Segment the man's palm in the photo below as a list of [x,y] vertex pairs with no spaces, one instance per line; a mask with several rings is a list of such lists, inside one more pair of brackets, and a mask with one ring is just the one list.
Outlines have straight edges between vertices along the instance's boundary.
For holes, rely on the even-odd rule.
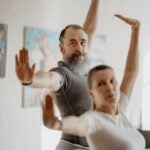
[[16,72],[17,76],[22,83],[31,83],[34,75],[35,68],[35,64],[33,64],[31,68],[29,65],[29,58],[27,49],[24,48],[19,51],[19,57],[17,54],[15,58],[16,58]]

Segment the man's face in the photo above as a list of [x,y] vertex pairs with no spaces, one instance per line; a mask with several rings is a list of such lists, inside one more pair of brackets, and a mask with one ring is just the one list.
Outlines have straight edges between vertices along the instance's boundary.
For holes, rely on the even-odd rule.
[[102,70],[95,72],[92,76],[92,87],[89,91],[90,94],[93,100],[96,105],[96,106],[100,107],[104,107],[109,106],[118,102],[119,96],[119,88],[115,78],[114,71],[110,69],[104,69],[106,70]]
[[75,29],[70,27],[70,28],[67,29],[64,36],[62,43],[60,43],[60,49],[63,55],[63,58],[65,62],[73,64],[77,64],[82,63],[85,58],[85,54],[86,56],[88,46],[87,41],[88,43],[87,35],[83,30],[79,29]]

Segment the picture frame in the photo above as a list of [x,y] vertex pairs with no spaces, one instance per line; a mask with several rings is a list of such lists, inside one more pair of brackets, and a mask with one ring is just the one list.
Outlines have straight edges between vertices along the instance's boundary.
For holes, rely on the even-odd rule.
[[6,61],[7,47],[7,39],[8,25],[4,24],[1,24],[0,22],[0,78],[4,78],[6,74]]
[[[28,48],[29,56],[29,63],[31,67],[35,62],[36,65],[35,72],[40,71],[48,71],[52,68],[57,66],[57,62],[60,58],[59,48],[58,46],[59,40],[58,42],[59,36],[58,38],[59,34],[57,32],[51,31],[44,29],[37,28],[33,27],[24,27],[24,46],[27,50]],[[29,107],[34,107],[39,105],[39,101],[43,99],[45,95],[49,94],[49,90],[45,89],[36,89],[31,88],[28,86],[23,86],[23,102],[22,104],[24,108]]]

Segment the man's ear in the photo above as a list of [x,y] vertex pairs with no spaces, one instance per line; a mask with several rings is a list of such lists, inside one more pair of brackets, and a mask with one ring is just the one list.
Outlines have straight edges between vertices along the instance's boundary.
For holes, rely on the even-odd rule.
[[61,43],[59,43],[59,48],[62,54],[66,53],[65,52],[63,46],[63,44]]

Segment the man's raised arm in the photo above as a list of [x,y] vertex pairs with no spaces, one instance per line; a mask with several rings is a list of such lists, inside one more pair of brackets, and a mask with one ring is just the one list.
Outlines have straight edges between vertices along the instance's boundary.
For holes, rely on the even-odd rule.
[[98,13],[98,9],[100,0],[91,0],[91,4],[89,9],[88,11],[88,15],[87,13],[86,19],[83,25],[83,27],[88,35],[88,45],[90,46],[92,38],[95,32],[97,23]]

